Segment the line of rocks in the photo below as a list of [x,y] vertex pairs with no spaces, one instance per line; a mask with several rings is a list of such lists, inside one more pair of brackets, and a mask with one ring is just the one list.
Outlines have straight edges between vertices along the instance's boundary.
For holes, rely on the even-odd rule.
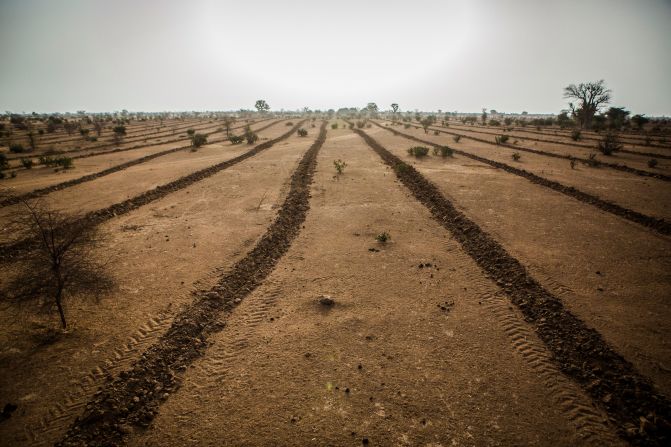
[[564,307],[561,300],[545,289],[528,273],[523,265],[503,248],[497,241],[461,212],[440,192],[438,188],[410,165],[405,163],[360,129],[353,129],[395,172],[399,180],[410,190],[417,200],[428,208],[436,220],[453,235],[465,251],[502,290],[520,310],[553,355],[553,359],[564,374],[579,384],[592,398],[596,404],[604,409],[616,426],[621,437],[633,444],[656,446],[668,445],[671,440],[671,406],[669,400],[657,391],[652,384],[635,369],[633,365],[612,349],[597,331],[591,328]]
[[[573,187],[567,186],[560,183],[537,175],[523,169],[514,167],[501,162],[495,161],[466,152],[457,149],[453,149],[455,153],[463,156],[505,171],[525,178],[531,182],[551,189],[576,199],[580,201],[594,206],[602,210],[649,228],[663,235],[671,235],[671,223],[661,218],[652,217],[636,211],[621,206],[588,193],[579,190]],[[439,147],[440,145],[378,124],[374,122],[374,124],[399,136],[428,145]]]
[[[53,192],[61,190],[90,181],[94,180],[145,162],[176,152],[191,148],[190,144],[148,155],[111,167],[107,169],[46,187],[37,189],[20,195],[12,195],[0,201],[0,208],[16,204],[22,201],[28,200],[43,196]],[[256,130],[256,132],[262,131],[280,122],[276,121]],[[118,152],[137,149],[134,147],[115,150],[106,153]],[[80,156],[80,158],[97,155],[102,155],[97,153]],[[209,142],[206,144],[210,144],[223,140]],[[207,133],[208,136],[218,131]]]
[[[125,214],[140,207],[164,197],[171,193],[185,188],[195,183],[205,179],[221,171],[239,163],[271,147],[275,144],[288,138],[302,125],[304,120],[291,127],[289,131],[274,139],[269,140],[238,156],[226,161],[208,167],[192,173],[123,201],[86,214],[83,218],[98,224],[117,216]],[[0,262],[11,260],[35,245],[36,241],[32,238],[28,238],[6,244],[0,245]]]
[[[562,159],[580,161],[586,164],[592,161],[584,158],[544,151],[536,149],[528,148],[508,143],[502,143],[498,144],[494,142],[481,138],[476,137],[443,130],[438,130],[438,132],[468,139],[486,144],[493,145],[535,154],[545,156]],[[630,173],[641,176],[653,178],[664,181],[671,181],[671,176],[664,174],[652,172],[631,167],[624,164],[605,162],[599,160],[600,165],[624,172]],[[422,126],[411,124],[414,127],[419,128]]]
[[288,249],[300,230],[309,209],[310,190],[318,152],[326,139],[326,121],[321,126],[318,138],[304,155],[292,176],[290,190],[277,216],[264,235],[251,251],[224,274],[216,286],[209,291],[197,294],[193,303],[177,315],[171,327],[155,344],[146,351],[130,370],[121,374],[112,382],[97,392],[93,400],[87,405],[83,415],[77,419],[57,446],[104,445],[119,445],[135,426],[145,427],[149,425],[157,413],[160,405],[179,387],[186,368],[205,352],[208,337],[222,329],[225,317],[236,305],[265,280]]

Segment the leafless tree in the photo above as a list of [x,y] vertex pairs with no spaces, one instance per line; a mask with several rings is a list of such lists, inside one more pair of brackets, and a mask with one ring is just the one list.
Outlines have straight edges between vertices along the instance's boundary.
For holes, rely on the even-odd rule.
[[577,85],[571,84],[564,89],[564,98],[577,100],[578,104],[569,103],[571,109],[575,117],[582,127],[586,128],[590,128],[592,123],[592,119],[600,107],[608,103],[611,98],[611,91],[605,85],[605,80],[600,80],[595,82],[581,83]]
[[86,295],[97,295],[112,288],[113,281],[106,268],[109,261],[102,261],[93,253],[103,240],[96,224],[81,215],[69,215],[51,208],[43,201],[22,201],[17,212],[11,218],[13,230],[29,237],[35,244],[22,255],[16,265],[17,269],[5,286],[4,296],[17,301],[38,301],[51,308],[57,308],[63,329],[67,328],[67,323],[63,303],[66,297],[80,297]]

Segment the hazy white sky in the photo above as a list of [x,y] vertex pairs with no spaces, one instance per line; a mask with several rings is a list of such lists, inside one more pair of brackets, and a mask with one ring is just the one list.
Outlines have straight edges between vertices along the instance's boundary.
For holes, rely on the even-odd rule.
[[226,110],[252,107],[256,99],[265,98],[273,109],[361,107],[372,100],[385,110],[394,101],[403,109],[477,111],[484,107],[510,112],[555,113],[567,106],[561,91],[568,83],[604,79],[613,91],[613,104],[650,115],[671,115],[671,0],[432,0],[255,1],[107,0],[0,0],[0,110],[25,111],[198,110]]

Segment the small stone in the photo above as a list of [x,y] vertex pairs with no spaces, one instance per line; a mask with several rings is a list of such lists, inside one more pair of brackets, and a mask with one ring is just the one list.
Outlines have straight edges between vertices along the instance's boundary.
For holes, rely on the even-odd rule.
[[141,399],[137,396],[134,396],[133,398],[133,402],[138,403],[140,400]]

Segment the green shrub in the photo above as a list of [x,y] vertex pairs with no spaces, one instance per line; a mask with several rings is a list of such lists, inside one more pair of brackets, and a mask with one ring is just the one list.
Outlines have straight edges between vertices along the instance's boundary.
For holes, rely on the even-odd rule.
[[343,161],[339,159],[338,160],[334,160],[333,163],[338,175],[343,174],[344,170],[345,169],[347,165],[346,162]]
[[512,154],[512,159],[515,161],[519,161],[521,159],[521,155],[517,152],[516,152]]
[[188,132],[186,132],[189,137],[193,137],[194,133],[195,135],[196,130],[191,128],[186,131]]
[[193,148],[198,148],[207,143],[207,140],[208,136],[204,134],[199,133],[195,133],[191,138]]
[[406,172],[410,170],[410,166],[407,164],[403,162],[399,162],[394,165],[393,168],[397,173],[401,174]]
[[244,140],[244,136],[238,136],[231,134],[228,139],[234,145],[242,143]]
[[491,119],[488,124],[491,126],[500,126],[501,124],[501,122],[497,120],[493,119]]
[[245,127],[244,137],[248,144],[253,144],[257,142],[259,138],[257,134],[251,130],[252,129],[248,126]]
[[495,141],[497,145],[507,143],[508,139],[509,141],[509,137],[510,136],[506,135],[495,136]]
[[15,153],[22,153],[26,152],[25,147],[24,149],[23,145],[16,143],[12,144],[11,144],[9,148],[10,152]]
[[454,153],[453,149],[447,146],[434,146],[433,149],[433,154],[437,156],[439,155],[444,158],[447,157],[453,157]]
[[411,147],[407,150],[409,155],[419,158],[428,155],[429,151],[429,147],[419,146],[414,146],[412,147]]
[[618,135],[609,131],[598,144],[598,149],[605,155],[609,156],[623,148],[619,141]]
[[383,232],[376,235],[375,240],[384,245],[388,240],[392,239],[391,238],[390,234],[386,232]]
[[308,135],[308,131],[307,130],[303,128],[299,128],[297,132],[300,137],[304,137]]
[[33,165],[33,161],[31,158],[27,157],[24,157],[20,159],[22,166],[26,169],[32,169]]
[[332,129],[338,129],[338,124],[336,123],[332,123],[331,126]]
[[575,141],[579,141],[581,138],[581,130],[577,129],[574,129],[571,134],[571,138]]

